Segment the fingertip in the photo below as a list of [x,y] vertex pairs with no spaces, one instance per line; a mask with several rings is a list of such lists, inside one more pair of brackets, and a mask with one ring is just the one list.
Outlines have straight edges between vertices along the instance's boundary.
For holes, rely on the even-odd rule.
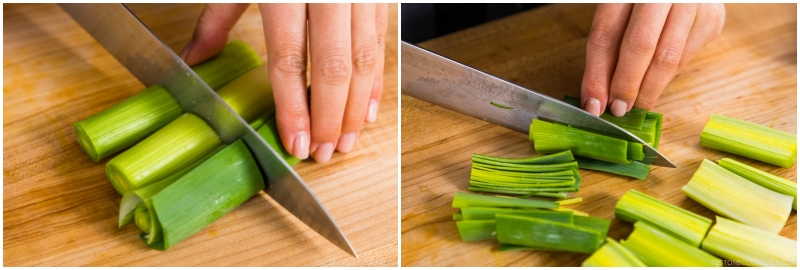
[[378,105],[380,104],[374,99],[370,99],[368,107],[368,109],[365,121],[368,122],[372,123],[376,121],[377,119]]
[[333,153],[334,147],[332,143],[325,143],[323,144],[318,146],[315,150],[313,155],[315,160],[320,163],[327,163],[331,158]]
[[599,117],[601,112],[601,103],[598,99],[594,98],[589,98],[584,106],[584,110],[585,110],[591,114]]
[[340,152],[345,153],[349,153],[352,149],[355,143],[357,137],[357,133],[346,133],[348,134],[344,134],[339,138],[336,149]]
[[292,140],[292,150],[291,154],[297,158],[304,159],[308,158],[309,154],[309,144],[310,142],[308,134],[305,132],[300,132],[295,134]]
[[628,103],[622,100],[618,99],[615,99],[611,104],[610,110],[612,114],[613,115],[617,117],[621,117],[625,115],[628,110]]

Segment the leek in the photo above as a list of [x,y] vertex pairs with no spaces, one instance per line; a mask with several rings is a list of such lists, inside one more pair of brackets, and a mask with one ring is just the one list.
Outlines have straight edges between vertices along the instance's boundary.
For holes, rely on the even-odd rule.
[[[126,148],[130,147],[182,115],[182,109],[166,89],[157,85],[153,85],[128,99],[86,119],[76,122],[74,125],[79,143],[90,159],[96,162]],[[234,79],[255,68],[261,64],[260,56],[245,43],[240,41],[233,41],[227,45],[219,55],[193,67],[194,72],[213,89],[218,90]]]
[[767,189],[723,168],[708,160],[704,160],[689,182],[683,187],[683,191],[686,195],[720,215],[730,218],[751,226],[769,231],[777,234],[782,229],[790,214],[793,201],[793,197],[789,196]]
[[[573,155],[586,157],[613,163],[622,164],[629,164],[635,159],[629,158],[629,152],[642,148],[640,144],[619,139],[575,128],[553,123],[546,122],[538,119],[533,119],[530,129],[529,138],[534,142],[534,146],[537,152],[545,154],[550,153],[571,150]],[[644,154],[639,155],[634,155],[634,157],[642,158]]]
[[793,134],[741,120],[716,114],[712,114],[700,136],[701,145],[758,160],[775,165],[789,168],[795,163],[797,152],[797,136]]
[[797,242],[788,238],[783,237],[776,234],[749,226],[718,216],[716,224],[711,229],[702,244],[702,249],[719,256],[739,263],[748,266],[797,266]]
[[[659,143],[662,124],[662,114],[653,112],[638,108],[633,108],[622,117],[617,117],[611,114],[608,109],[599,117],[619,126],[635,135],[655,148],[657,148]],[[580,98],[568,96],[566,96],[562,99],[567,103],[580,108]]]
[[477,207],[505,207],[528,208],[539,208],[554,209],[558,207],[558,203],[550,201],[526,199],[497,197],[457,192],[454,197],[452,205],[452,208]]
[[723,158],[717,162],[720,166],[740,176],[773,191],[794,197],[792,208],[797,210],[797,183],[788,180],[760,170],[737,161],[727,158]]
[[492,207],[466,207],[461,209],[461,216],[463,220],[494,220],[497,214],[504,214],[539,218],[558,222],[573,223],[574,219],[572,212],[561,212],[531,209],[516,209]]
[[464,242],[471,241],[490,239],[495,239],[495,220],[464,220],[456,222],[458,231],[460,236]]
[[601,232],[594,229],[561,222],[552,221],[536,218],[518,216],[503,214],[496,214],[496,236],[499,243],[506,244],[519,245],[550,250],[558,250],[589,254],[595,251],[602,243]]
[[607,238],[606,243],[593,253],[590,257],[583,261],[581,267],[643,267],[647,266],[630,251],[626,248],[611,238]]
[[619,219],[626,222],[635,223],[639,221],[644,221],[656,227],[660,230],[694,247],[699,247],[712,222],[710,219],[704,217],[647,195],[641,192],[632,189],[622,196],[616,205],[615,210],[615,216]]
[[[133,189],[158,181],[203,157],[222,144],[217,134],[210,126],[197,116],[187,113],[172,122],[146,139],[109,161],[107,165],[107,176],[117,191],[121,194]],[[247,121],[274,109],[274,105],[269,78],[266,74],[266,66],[262,66],[244,75],[218,91],[219,95],[239,114]]]
[[619,164],[602,161],[586,158],[578,157],[576,160],[580,169],[586,169],[606,172],[624,176],[627,176],[642,180],[645,180],[651,169],[651,165],[645,164],[638,161],[635,161],[629,164]]
[[628,239],[620,241],[620,244],[632,252],[636,257],[649,266],[722,266],[722,261],[710,254],[694,246],[692,246],[668,234],[645,222],[635,222],[633,232],[629,235]]

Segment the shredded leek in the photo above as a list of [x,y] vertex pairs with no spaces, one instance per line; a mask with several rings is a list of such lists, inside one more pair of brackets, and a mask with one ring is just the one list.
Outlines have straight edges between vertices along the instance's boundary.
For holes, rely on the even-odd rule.
[[[182,109],[166,89],[157,85],[153,85],[128,99],[86,119],[76,122],[74,125],[79,143],[91,160],[96,162],[117,152],[135,144],[183,114]],[[219,55],[193,67],[194,72],[213,89],[217,90],[236,78],[260,65],[261,61],[257,53],[245,43],[241,41],[233,41],[227,45]]]
[[708,160],[704,160],[689,182],[683,187],[683,191],[686,195],[720,215],[730,218],[754,227],[777,233],[783,228],[790,214],[794,198],[765,188],[719,166]]
[[794,197],[792,208],[797,210],[797,183],[760,170],[729,158],[723,158],[717,162],[720,166],[744,178],[773,191]]
[[632,189],[622,196],[616,205],[615,210],[615,216],[619,219],[626,222],[635,223],[639,221],[645,221],[662,231],[694,247],[699,247],[712,222],[710,219],[704,217],[663,201],[657,199],[641,192]]
[[796,162],[797,148],[797,135],[764,126],[741,120],[716,114],[712,114],[700,136],[700,141],[703,146],[724,151],[784,167],[790,167]]
[[719,256],[736,262],[741,265],[750,266],[797,266],[797,241],[780,236],[776,234],[749,226],[718,216],[716,224],[711,229],[702,244],[702,249]]
[[641,221],[635,223],[633,232],[629,235],[628,239],[620,241],[620,244],[632,252],[636,257],[649,266],[663,267],[668,266],[722,266],[722,261],[710,254],[696,247],[677,239],[646,222]]
[[581,267],[645,267],[647,266],[630,251],[626,248],[611,238],[607,238],[605,244],[596,251],[582,263]]

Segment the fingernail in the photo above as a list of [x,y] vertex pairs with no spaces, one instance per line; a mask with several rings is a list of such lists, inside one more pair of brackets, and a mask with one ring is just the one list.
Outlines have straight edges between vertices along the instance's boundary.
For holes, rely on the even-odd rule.
[[587,101],[585,106],[585,110],[591,114],[596,116],[600,116],[600,102],[598,99],[594,98],[589,98]]
[[378,106],[378,102],[374,99],[370,99],[368,107],[367,119],[365,120],[368,122],[375,122],[377,117]]
[[327,143],[320,145],[316,150],[314,154],[314,158],[317,162],[321,163],[325,163],[329,161],[333,152],[334,148],[332,143]]
[[354,145],[356,137],[356,133],[349,133],[342,135],[338,141],[337,145],[337,149],[338,151],[343,153],[347,153],[351,151]]
[[193,41],[190,41],[185,47],[180,54],[180,58],[185,62],[187,59],[189,53],[193,44]]
[[295,135],[293,141],[292,148],[292,152],[295,157],[302,159],[308,158],[309,152],[309,138],[306,132],[300,132]]
[[627,102],[617,99],[612,102],[610,110],[613,116],[621,117],[624,116],[627,110]]

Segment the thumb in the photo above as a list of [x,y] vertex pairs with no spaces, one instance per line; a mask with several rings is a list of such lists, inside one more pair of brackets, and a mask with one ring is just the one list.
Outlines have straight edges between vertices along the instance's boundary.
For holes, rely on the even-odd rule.
[[181,59],[190,66],[200,63],[217,54],[223,49],[227,42],[229,32],[247,8],[249,4],[218,4],[208,3],[201,14],[191,40],[186,46],[180,54]]

